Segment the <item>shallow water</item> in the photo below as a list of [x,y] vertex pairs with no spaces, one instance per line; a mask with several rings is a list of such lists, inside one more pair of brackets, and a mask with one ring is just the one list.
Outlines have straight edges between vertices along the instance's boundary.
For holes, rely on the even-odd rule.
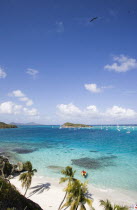
[[123,126],[119,127],[115,126],[95,126],[90,129],[60,129],[59,126],[21,126],[16,129],[0,129],[0,152],[8,152],[17,159],[23,161],[30,160],[33,164],[34,168],[38,169],[38,174],[53,177],[61,177],[60,171],[64,166],[70,165],[77,170],[76,176],[82,180],[85,180],[80,174],[81,170],[85,169],[88,173],[87,180],[97,186],[108,188],[117,188],[137,191],[137,127],[129,126]]

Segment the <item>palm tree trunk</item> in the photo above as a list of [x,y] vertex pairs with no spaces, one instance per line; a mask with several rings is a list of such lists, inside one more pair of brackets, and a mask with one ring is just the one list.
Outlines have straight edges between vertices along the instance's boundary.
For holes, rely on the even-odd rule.
[[2,173],[2,177],[5,178],[4,172],[3,168],[1,171]]
[[66,198],[67,194],[67,192],[66,192],[64,197],[58,209],[59,210],[60,210],[61,207],[63,203]]
[[1,170],[3,178],[5,178],[4,172],[5,162],[3,160],[3,165]]
[[24,195],[25,197],[28,189],[27,187]]

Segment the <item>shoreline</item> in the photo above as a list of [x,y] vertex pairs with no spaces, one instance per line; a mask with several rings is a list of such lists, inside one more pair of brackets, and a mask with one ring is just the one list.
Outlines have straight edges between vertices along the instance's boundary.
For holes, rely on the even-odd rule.
[[[27,198],[28,198],[35,202],[39,204],[43,210],[58,209],[59,206],[63,198],[65,193],[63,190],[65,188],[66,184],[66,183],[59,184],[59,178],[49,177],[45,176],[41,174],[37,173],[32,179],[32,184],[29,190],[28,189]],[[93,200],[93,207],[97,210],[103,210],[103,209],[100,205],[99,201],[102,199],[102,200],[106,200],[107,199],[113,203],[111,204],[126,205],[129,207],[134,206],[137,202],[137,192],[135,191],[128,190],[122,189],[117,189],[101,187],[96,186],[93,184],[89,183],[88,186],[89,192]],[[15,186],[19,191],[22,195],[23,194],[25,190],[21,188],[21,182],[17,181],[19,180],[19,176],[10,179],[11,184],[15,185]],[[17,156],[10,153],[10,155],[9,159],[11,163],[18,159]],[[86,206],[86,209],[89,210],[89,206]],[[60,176],[61,178],[61,173]]]
[[[32,184],[30,188],[27,193],[26,197],[39,204],[43,210],[48,210],[52,209],[53,210],[58,209],[59,206],[63,198],[65,193],[63,190],[66,185],[66,183],[59,184],[59,179],[55,178],[52,178],[44,176],[39,176],[35,175],[32,180]],[[106,199],[110,200],[113,204],[126,205],[129,207],[133,206],[137,201],[137,193],[132,192],[124,190],[119,190],[107,189],[97,188],[90,184],[88,184],[89,193],[93,199],[93,207],[97,210],[103,210],[103,208],[101,207],[99,202],[101,199],[106,200]],[[10,180],[11,184],[15,185],[15,186],[19,191],[19,192],[23,194],[25,190],[21,188],[21,182],[18,181],[19,177],[19,176],[16,177]],[[89,208],[87,205],[86,209],[89,210]]]

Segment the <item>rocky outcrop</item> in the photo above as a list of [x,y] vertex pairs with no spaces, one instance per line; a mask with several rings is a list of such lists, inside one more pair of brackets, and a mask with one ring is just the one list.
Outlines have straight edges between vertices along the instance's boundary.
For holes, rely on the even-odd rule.
[[22,162],[18,162],[17,164],[17,168],[15,168],[15,171],[22,172],[24,170],[24,166]]
[[0,176],[5,177],[3,178],[7,178],[11,175],[14,175],[19,173],[23,171],[24,171],[24,164],[21,162],[16,163],[18,164],[11,164],[8,158],[4,156],[1,155],[0,158]]

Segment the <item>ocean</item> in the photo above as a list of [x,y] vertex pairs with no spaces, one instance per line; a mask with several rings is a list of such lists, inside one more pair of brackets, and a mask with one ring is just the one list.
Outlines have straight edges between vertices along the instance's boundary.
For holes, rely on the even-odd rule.
[[86,180],[81,176],[81,171],[83,170],[87,171],[88,175],[86,179],[87,181],[95,186],[103,188],[128,190],[137,192],[137,126],[95,126],[91,128],[61,128],[58,126],[19,126],[18,128],[10,129],[0,129],[0,153],[9,156],[14,162],[19,161],[25,161],[30,160],[34,166],[32,167],[37,169],[37,175],[42,176],[52,177],[58,178],[62,176],[60,172],[65,166],[72,166],[76,172],[75,177],[79,178],[82,182]]

